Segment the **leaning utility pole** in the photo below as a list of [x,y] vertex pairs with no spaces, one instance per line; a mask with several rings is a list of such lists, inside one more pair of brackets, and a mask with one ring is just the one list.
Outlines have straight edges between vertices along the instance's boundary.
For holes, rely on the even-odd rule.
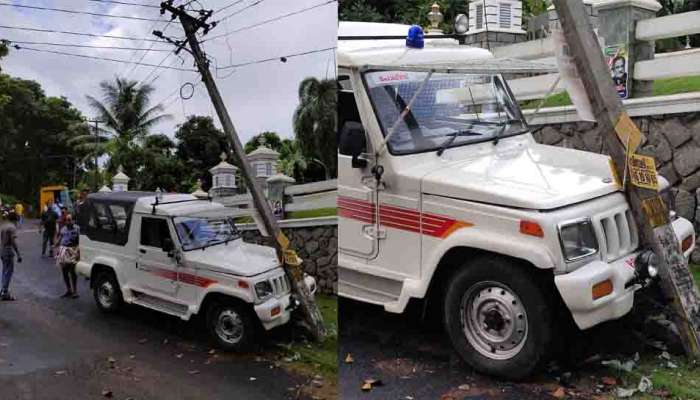
[[663,201],[659,196],[656,171],[653,158],[635,154],[642,141],[642,134],[626,112],[613,84],[609,69],[604,60],[599,43],[590,23],[582,1],[572,0],[553,0],[570,53],[573,57],[596,119],[613,162],[615,173],[625,181],[629,181],[624,189],[636,223],[639,228],[642,243],[652,249],[657,259],[662,288],[666,296],[671,299],[674,310],[673,319],[680,333],[686,353],[695,357],[700,356],[700,297],[669,219],[669,214]]
[[[218,89],[209,69],[209,63],[202,50],[196,36],[197,31],[202,28],[205,35],[216,23],[206,23],[206,19],[211,16],[212,11],[199,11],[200,18],[196,18],[189,15],[182,6],[176,7],[172,6],[173,0],[161,3],[161,15],[167,10],[172,13],[172,19],[179,18],[185,32],[191,53],[209,94],[223,128],[229,139],[234,155],[252,195],[254,205],[259,213],[265,229],[269,235],[275,238],[275,247],[280,261],[284,263],[284,269],[299,303],[299,307],[307,327],[314,339],[321,340],[325,335],[325,331],[322,316],[304,281],[304,276],[301,261],[293,250],[289,248],[289,241],[277,224],[270,207],[261,189],[256,182],[250,165],[245,157],[245,153]],[[178,46],[176,53],[185,48],[185,41],[179,42],[165,38]],[[162,33],[154,30],[154,35],[163,38]]]

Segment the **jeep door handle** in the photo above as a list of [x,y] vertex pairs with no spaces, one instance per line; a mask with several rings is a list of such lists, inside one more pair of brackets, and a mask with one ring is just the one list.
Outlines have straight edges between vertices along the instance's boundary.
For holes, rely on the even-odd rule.
[[141,254],[145,254],[148,252],[144,249],[139,249],[139,251]]

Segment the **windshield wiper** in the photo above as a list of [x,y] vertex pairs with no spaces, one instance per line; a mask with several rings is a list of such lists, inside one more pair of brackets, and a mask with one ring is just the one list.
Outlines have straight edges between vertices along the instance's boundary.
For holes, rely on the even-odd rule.
[[437,156],[441,156],[448,147],[451,146],[458,136],[481,136],[482,134],[477,132],[471,131],[465,130],[467,131],[455,131],[440,147],[437,151]]
[[[519,120],[510,120],[506,123],[504,123],[500,130],[494,136],[493,145],[497,145],[502,135],[505,130],[510,124],[512,122],[522,122]],[[510,135],[512,136],[527,132],[529,131],[529,128],[524,128],[519,131],[515,132]]]

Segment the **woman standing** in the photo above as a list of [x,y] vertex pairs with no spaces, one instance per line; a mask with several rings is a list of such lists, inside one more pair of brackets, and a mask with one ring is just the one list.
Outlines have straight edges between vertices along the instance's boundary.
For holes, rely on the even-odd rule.
[[60,297],[64,298],[78,298],[77,287],[76,265],[80,258],[79,245],[79,241],[80,231],[78,226],[73,223],[73,219],[71,214],[65,213],[65,225],[57,232],[55,244],[59,247],[57,254],[56,262],[62,272],[63,277],[67,290],[65,294]]

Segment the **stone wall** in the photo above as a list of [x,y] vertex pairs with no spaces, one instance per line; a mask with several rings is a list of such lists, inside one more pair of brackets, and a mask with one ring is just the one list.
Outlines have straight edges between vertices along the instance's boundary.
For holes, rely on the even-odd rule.
[[[694,222],[696,233],[700,231],[700,112],[675,114],[655,115],[632,118],[646,137],[638,153],[655,157],[658,172],[670,182],[675,200],[675,209],[678,214]],[[534,137],[540,143],[584,150],[600,153],[606,153],[601,135],[596,124],[589,122],[570,122],[534,127]],[[700,248],[693,253],[692,262],[700,264]],[[700,247],[700,240],[696,243]]]
[[[284,227],[287,221],[283,221],[282,226],[283,231],[290,241],[290,246],[297,251],[298,256],[303,260],[303,266],[305,271],[316,278],[320,292],[326,294],[337,294],[337,262],[338,232],[337,225],[333,224],[310,226],[296,226]],[[269,245],[268,239],[262,236],[252,223],[245,226],[241,226],[243,240],[250,243]]]

